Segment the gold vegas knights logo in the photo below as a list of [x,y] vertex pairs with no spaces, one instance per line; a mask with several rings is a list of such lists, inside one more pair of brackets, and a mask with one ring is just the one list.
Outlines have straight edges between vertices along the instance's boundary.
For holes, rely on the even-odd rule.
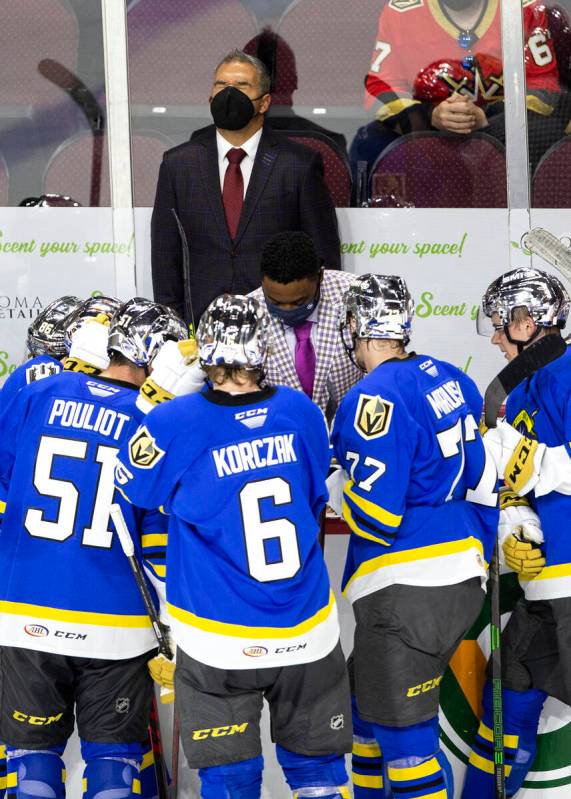
[[[466,766],[481,714],[481,698],[486,676],[486,665],[489,654],[489,638],[490,606],[488,597],[479,617],[454,654],[440,684],[440,738],[448,754],[460,764]],[[536,756],[523,787],[528,788],[530,799],[551,799],[571,795],[571,709],[565,705],[548,699],[549,704],[543,717],[537,742],[538,746]],[[509,613],[522,593],[514,573],[508,573],[501,576],[501,615]]]
[[354,424],[357,431],[364,439],[375,439],[386,435],[389,429],[392,417],[393,407],[393,403],[384,399],[378,395],[374,396],[362,394],[359,399]]
[[164,451],[157,445],[155,440],[149,432],[146,427],[143,426],[130,441],[129,446],[129,457],[132,464],[139,468],[149,469],[153,467],[164,454]]

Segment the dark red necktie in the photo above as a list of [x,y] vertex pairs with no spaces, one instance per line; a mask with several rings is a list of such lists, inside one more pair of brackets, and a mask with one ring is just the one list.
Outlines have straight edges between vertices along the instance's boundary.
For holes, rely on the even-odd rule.
[[227,226],[232,240],[236,237],[239,222],[243,204],[244,194],[244,183],[240,165],[241,162],[246,155],[244,150],[237,148],[231,148],[226,155],[229,163],[224,176],[222,196]]

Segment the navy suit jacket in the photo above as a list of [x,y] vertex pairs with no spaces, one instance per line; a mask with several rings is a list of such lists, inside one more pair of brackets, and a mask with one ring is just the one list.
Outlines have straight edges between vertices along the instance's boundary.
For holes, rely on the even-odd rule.
[[151,226],[153,287],[155,300],[170,306],[182,314],[184,305],[184,289],[181,241],[172,208],[176,210],[186,234],[190,253],[190,292],[196,324],[210,301],[223,292],[246,294],[260,285],[260,260],[262,248],[268,239],[280,231],[301,230],[312,236],[318,252],[327,268],[340,269],[340,245],[335,210],[323,178],[323,163],[319,154],[276,133],[264,129],[257,151],[235,240],[230,238],[225,219],[221,193],[215,127],[211,125],[190,141],[165,152],[160,169]]

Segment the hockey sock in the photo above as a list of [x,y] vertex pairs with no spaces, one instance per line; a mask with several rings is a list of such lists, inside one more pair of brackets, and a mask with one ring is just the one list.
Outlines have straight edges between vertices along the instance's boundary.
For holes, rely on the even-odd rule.
[[139,776],[141,787],[141,799],[156,799],[158,792],[153,752],[150,743],[145,742],[143,745],[143,758],[141,763]]
[[353,735],[352,762],[352,776],[354,795],[355,799],[389,799],[392,794],[384,770],[382,755],[379,745],[375,738],[372,724],[361,719],[358,712],[354,695],[352,701]]
[[142,757],[142,748],[140,743],[126,744],[107,744],[88,742],[81,739],[81,749],[85,764],[83,779],[83,799],[140,799],[141,793],[141,786],[139,776],[139,770]]
[[7,772],[7,799],[43,799],[48,796],[52,799],[65,799],[65,766],[61,758],[65,745],[48,750],[27,750],[6,748],[8,760]]
[[452,770],[443,752],[439,748],[438,719],[435,715],[432,719],[417,724],[399,728],[373,724],[375,736],[381,747],[387,767],[388,778],[393,793],[400,796],[405,794],[408,799],[453,799],[454,793]]
[[262,755],[258,757],[230,764],[199,769],[199,774],[202,785],[201,799],[259,799],[261,792],[263,761]]
[[0,799],[4,799],[5,795],[6,783],[7,768],[6,753],[5,746],[0,744]]
[[277,759],[283,770],[286,781],[292,790],[294,799],[311,799],[319,797],[319,799],[349,799],[348,779],[344,763],[344,756],[335,754],[319,756],[309,756],[296,753],[277,745],[276,750]]
[[[525,692],[518,692],[508,689],[503,689],[502,694],[503,708],[504,758],[507,796],[514,796],[522,785],[535,757],[537,732],[540,717],[543,705],[547,696],[545,692],[533,689]],[[484,690],[483,703],[483,716],[473,745],[461,799],[492,799],[496,796],[494,774],[493,713],[491,684],[487,683]]]

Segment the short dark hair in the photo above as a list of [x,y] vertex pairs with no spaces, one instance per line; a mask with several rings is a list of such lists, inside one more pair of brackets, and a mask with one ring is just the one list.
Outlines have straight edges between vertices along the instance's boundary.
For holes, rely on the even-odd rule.
[[269,240],[263,248],[261,258],[261,274],[281,284],[285,284],[306,278],[318,278],[322,264],[322,260],[318,255],[312,238],[306,233],[299,231],[287,231],[278,234]]
[[256,56],[250,55],[239,49],[235,49],[231,51],[220,61],[215,70],[215,75],[220,67],[224,64],[231,63],[235,61],[248,64],[254,67],[257,70],[260,89],[263,95],[270,92],[271,84],[271,77],[265,64]]

